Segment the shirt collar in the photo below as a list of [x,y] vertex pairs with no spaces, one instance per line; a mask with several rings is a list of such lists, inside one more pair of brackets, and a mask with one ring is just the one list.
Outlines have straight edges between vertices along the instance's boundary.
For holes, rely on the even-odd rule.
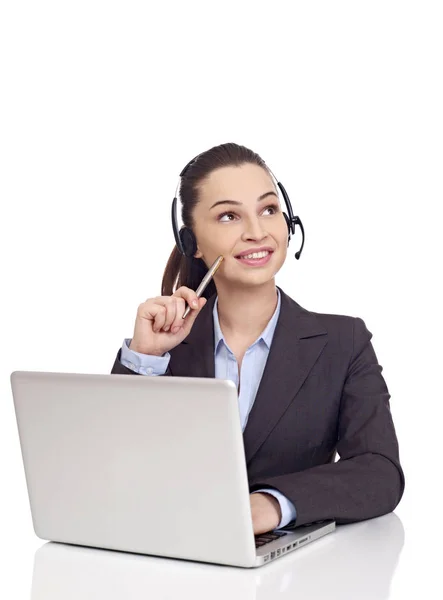
[[[254,343],[253,345],[262,340],[266,345],[270,349],[275,330],[280,312],[281,300],[280,292],[278,288],[277,289],[278,300],[276,308],[274,313],[264,330]],[[214,347],[216,353],[221,341],[227,346],[222,332],[220,326],[218,314],[218,296],[214,303],[213,312],[214,334]]]

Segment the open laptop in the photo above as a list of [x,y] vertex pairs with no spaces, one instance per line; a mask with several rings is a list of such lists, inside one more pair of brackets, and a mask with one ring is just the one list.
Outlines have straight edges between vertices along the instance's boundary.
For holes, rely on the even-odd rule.
[[16,371],[11,374],[11,383],[34,529],[37,536],[45,540],[152,555],[244,567],[260,566],[334,531],[336,522],[328,521],[288,531],[282,530],[254,538],[247,476],[236,386],[232,381],[212,378],[149,377]]

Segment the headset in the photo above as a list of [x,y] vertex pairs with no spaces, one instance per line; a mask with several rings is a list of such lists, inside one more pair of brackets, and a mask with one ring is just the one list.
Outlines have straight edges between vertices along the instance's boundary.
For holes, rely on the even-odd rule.
[[[184,226],[179,230],[177,216],[177,192],[179,187],[179,183],[173,200],[171,214],[173,231],[177,247],[181,254],[189,258],[193,257],[197,250],[197,244],[195,236],[191,229]],[[302,243],[299,251],[295,253],[295,258],[298,260],[303,249],[305,237],[303,225],[299,217],[294,215],[289,197],[283,185],[276,178],[268,166],[269,171],[275,180],[284,200],[288,213],[283,213],[288,229],[288,246],[291,238],[291,235],[295,233],[295,226],[299,224],[302,234]],[[188,169],[196,160],[201,155],[197,155],[184,167],[179,176],[181,179]]]

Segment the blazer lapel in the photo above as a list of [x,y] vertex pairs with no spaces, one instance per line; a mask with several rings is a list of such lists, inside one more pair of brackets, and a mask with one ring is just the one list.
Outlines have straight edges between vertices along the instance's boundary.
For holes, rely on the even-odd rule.
[[281,306],[280,313],[264,372],[257,393],[244,433],[244,441],[246,460],[248,465],[295,397],[321,353],[327,342],[327,331],[315,315],[300,306],[279,288],[281,295]]
[[[298,392],[321,353],[327,342],[327,332],[316,316],[300,306],[279,288],[281,295],[281,306],[280,313],[266,365],[244,433],[245,459],[249,463],[275,426]],[[213,309],[216,295],[212,295],[198,317],[188,337],[178,346],[171,351],[170,370],[173,376],[194,377],[215,377]]]

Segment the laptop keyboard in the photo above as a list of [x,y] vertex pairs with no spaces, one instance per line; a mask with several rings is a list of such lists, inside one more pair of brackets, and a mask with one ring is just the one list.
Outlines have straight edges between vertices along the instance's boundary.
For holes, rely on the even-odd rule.
[[264,545],[280,538],[288,534],[287,533],[287,532],[278,531],[274,531],[264,534],[262,534],[255,536],[255,547],[258,548]]

